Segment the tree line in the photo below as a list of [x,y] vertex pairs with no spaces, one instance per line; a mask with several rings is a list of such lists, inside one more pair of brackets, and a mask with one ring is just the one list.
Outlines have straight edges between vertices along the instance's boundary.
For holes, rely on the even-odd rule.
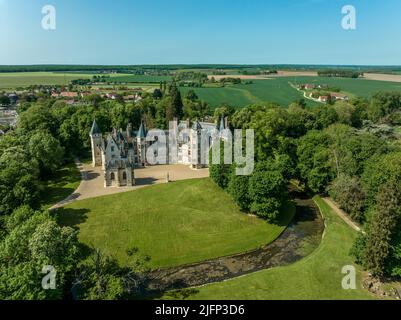
[[[41,208],[41,201],[44,196],[44,183],[53,177],[57,170],[75,157],[86,157],[90,148],[89,132],[94,118],[105,133],[110,132],[112,127],[125,128],[130,122],[136,130],[143,119],[149,128],[167,128],[169,119],[202,116],[209,111],[207,106],[192,93],[183,99],[176,85],[173,83],[162,88],[159,93],[145,94],[140,102],[108,101],[97,95],[91,95],[74,105],[68,105],[62,100],[53,99],[47,94],[41,94],[34,97],[22,97],[18,106],[19,118],[17,128],[0,137],[0,228],[0,299],[117,299],[132,298],[146,293],[146,274],[150,257],[142,256],[135,247],[127,251],[127,265],[122,267],[111,257],[107,256],[93,248],[88,248],[79,243],[76,230],[69,227],[59,225],[57,217],[63,212],[50,212]],[[57,290],[43,290],[41,284],[43,276],[42,267],[50,264],[57,272]]]
[[233,128],[255,129],[256,169],[250,177],[235,176],[233,169],[236,165],[211,165],[210,176],[217,184],[229,193],[242,210],[256,214],[273,222],[279,219],[288,198],[286,188],[290,180],[297,180],[311,192],[324,195],[328,194],[356,221],[363,225],[365,232],[360,234],[351,252],[357,262],[377,275],[401,277],[401,149],[400,136],[382,136],[380,132],[372,133],[363,129],[368,125],[401,125],[399,117],[401,113],[401,94],[394,92],[384,92],[376,94],[369,99],[354,99],[349,102],[337,102],[333,105],[326,104],[312,109],[307,109],[303,101],[291,104],[288,109],[275,105],[253,105],[230,113],[230,121]]

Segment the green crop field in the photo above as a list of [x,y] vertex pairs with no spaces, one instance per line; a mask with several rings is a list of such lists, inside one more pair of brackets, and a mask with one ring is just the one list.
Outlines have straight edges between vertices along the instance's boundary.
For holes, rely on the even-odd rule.
[[[359,96],[364,97],[368,97],[373,94],[380,91],[401,91],[401,83],[360,79],[313,77],[304,76],[302,77],[280,77],[263,80],[252,80],[253,84],[247,84],[235,85],[219,88],[179,88],[184,96],[190,89],[194,89],[200,99],[204,100],[209,103],[211,107],[216,107],[226,103],[235,107],[243,107],[247,105],[256,103],[273,102],[281,105],[286,106],[299,99],[303,98],[303,94],[292,87],[290,84],[304,84],[308,83],[317,84],[325,84],[335,87],[339,87],[341,91],[347,94],[351,97]],[[306,99],[307,105],[311,107],[318,105],[316,102]]]
[[[15,73],[0,73],[0,89],[14,89],[20,87],[24,87],[34,85],[68,85],[72,80],[79,79],[91,79],[94,75],[94,73],[76,73],[68,72],[64,73],[58,72],[17,72]],[[110,75],[113,77],[116,75]]]
[[[275,78],[277,79],[259,80],[253,80],[253,84],[247,84],[233,85],[220,88],[179,88],[184,96],[191,89],[195,90],[200,99],[208,102],[213,108],[224,104],[228,104],[235,107],[243,107],[250,104],[272,102],[279,104],[283,106],[287,106],[291,103],[304,97],[303,95],[291,86],[288,79],[284,80],[284,78]],[[307,104],[310,106],[316,106],[315,102],[307,100]]]
[[354,96],[368,97],[373,94],[380,91],[401,91],[401,83],[395,82],[382,81],[361,79],[341,78],[319,77],[287,77],[281,79],[284,81],[289,81],[295,84],[309,83],[314,84],[326,84],[335,87],[339,87],[342,91]]
[[254,216],[250,216],[241,212],[228,195],[207,178],[175,182],[170,184],[157,185],[125,193],[78,201],[59,211],[59,219],[62,224],[79,228],[79,240],[85,244],[97,248],[117,258],[120,263],[127,262],[126,250],[137,246],[141,253],[150,255],[152,267],[164,267],[191,263],[247,251],[269,243],[278,237],[292,218],[295,211],[294,206],[289,204],[279,225],[271,224]]
[[169,76],[160,76],[140,75],[122,75],[124,76],[119,76],[113,77],[112,81],[114,82],[127,83],[159,83],[165,81],[170,82],[173,78]]

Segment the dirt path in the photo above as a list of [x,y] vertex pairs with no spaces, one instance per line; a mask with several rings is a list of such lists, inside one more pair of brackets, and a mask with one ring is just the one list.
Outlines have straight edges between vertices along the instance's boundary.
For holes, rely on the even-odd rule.
[[336,205],[332,199],[328,198],[323,198],[323,199],[338,216],[352,228],[357,231],[362,233],[362,229],[348,217],[348,215]]
[[53,206],[50,210],[56,209],[76,201],[86,199],[114,194],[118,193],[127,192],[155,184],[166,183],[167,173],[169,176],[169,180],[173,182],[183,180],[209,177],[209,169],[192,170],[189,166],[183,165],[161,165],[135,169],[134,173],[136,186],[130,187],[120,187],[122,188],[113,187],[105,188],[104,185],[103,170],[99,167],[93,168],[91,164],[86,163],[82,163],[76,160],[76,164],[81,174],[81,182],[78,188],[70,196]]

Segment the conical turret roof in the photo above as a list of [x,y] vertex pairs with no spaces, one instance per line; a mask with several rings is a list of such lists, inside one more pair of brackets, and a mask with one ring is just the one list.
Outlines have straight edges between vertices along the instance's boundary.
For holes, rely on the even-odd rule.
[[139,128],[137,136],[139,138],[146,138],[146,132],[143,122],[141,122],[140,128]]
[[101,134],[100,128],[98,126],[96,122],[96,120],[94,120],[92,126],[90,133],[90,135]]

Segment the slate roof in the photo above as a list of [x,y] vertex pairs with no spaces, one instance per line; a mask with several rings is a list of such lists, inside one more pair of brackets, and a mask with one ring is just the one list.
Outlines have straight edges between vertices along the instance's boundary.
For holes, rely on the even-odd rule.
[[146,133],[145,128],[142,122],[138,131],[137,136],[139,138],[146,138]]
[[98,126],[96,122],[96,120],[94,120],[92,126],[90,133],[90,135],[99,134],[101,134],[100,128]]

